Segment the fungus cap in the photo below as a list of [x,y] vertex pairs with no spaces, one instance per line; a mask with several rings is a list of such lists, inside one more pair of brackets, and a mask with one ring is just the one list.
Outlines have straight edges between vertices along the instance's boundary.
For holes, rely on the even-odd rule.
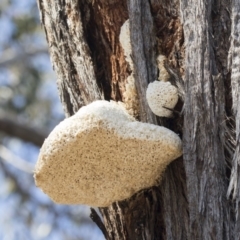
[[174,108],[178,101],[178,91],[176,87],[174,86],[169,82],[157,81],[155,81],[151,83],[148,86],[146,93],[146,98],[149,106],[153,113],[158,116],[165,117],[171,117],[172,115],[172,111],[165,108],[173,109],[175,109]]
[[38,160],[35,169],[35,183],[39,187],[57,203],[66,204],[84,204],[101,207],[107,206],[114,202],[128,198],[138,191],[152,186],[156,184],[168,164],[182,154],[181,140],[175,133],[166,128],[150,124],[138,122],[134,120],[121,105],[114,102],[100,101],[96,101],[87,106],[83,107],[73,116],[61,122],[51,133],[42,146]]

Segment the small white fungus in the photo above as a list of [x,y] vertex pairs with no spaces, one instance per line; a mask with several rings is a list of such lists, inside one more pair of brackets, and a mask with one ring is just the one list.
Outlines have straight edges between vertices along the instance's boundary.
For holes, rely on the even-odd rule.
[[146,98],[149,106],[153,113],[158,116],[163,117],[171,117],[172,115],[172,111],[167,109],[174,109],[174,108],[178,101],[178,91],[176,87],[174,86],[169,82],[157,81],[151,82],[148,86],[146,93]]

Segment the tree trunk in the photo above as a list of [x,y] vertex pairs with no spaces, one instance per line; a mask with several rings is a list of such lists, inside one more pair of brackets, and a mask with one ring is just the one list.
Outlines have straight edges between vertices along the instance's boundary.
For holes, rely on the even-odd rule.
[[[240,239],[240,221],[239,213],[240,191],[238,185],[239,172],[240,120],[239,75],[240,70],[238,55],[239,49],[240,3],[236,0],[230,4],[228,0],[171,0],[129,0],[125,1],[117,0],[106,1],[102,0],[71,0],[62,1],[38,0],[42,23],[45,30],[53,66],[57,74],[59,93],[67,117],[71,116],[82,106],[98,99],[125,101],[127,78],[132,72],[124,57],[124,53],[119,41],[120,29],[124,22],[129,19],[135,82],[138,95],[139,112],[137,117],[140,121],[163,125],[178,133],[183,139],[183,157],[175,161],[167,168],[164,177],[159,185],[135,194],[131,199],[115,203],[107,208],[99,208],[103,218],[103,224],[93,208],[91,216],[101,229],[107,239],[184,239],[236,239]],[[181,98],[175,110],[179,112],[173,119],[164,119],[155,116],[148,107],[145,95],[148,83],[157,79],[158,73],[156,59],[159,54],[164,55],[167,59],[165,67],[171,77],[170,81],[178,87]]]

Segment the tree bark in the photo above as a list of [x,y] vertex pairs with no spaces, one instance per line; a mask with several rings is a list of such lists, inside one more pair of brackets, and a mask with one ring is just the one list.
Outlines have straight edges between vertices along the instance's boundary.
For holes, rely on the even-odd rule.
[[[230,81],[227,75],[227,65],[226,63],[229,45],[230,23],[225,1],[210,1],[206,2],[186,1],[182,2],[181,8],[184,25],[184,34],[186,47],[185,88],[186,95],[185,100],[183,144],[184,144],[184,162],[187,178],[187,192],[189,207],[189,212],[190,228],[188,234],[188,239],[231,239],[231,223],[230,218],[231,204],[226,198],[227,187],[228,183],[226,173],[225,156],[224,151],[225,141],[224,134],[226,127],[224,123],[226,119],[225,108],[225,99],[224,82]],[[194,29],[189,19],[194,19]],[[201,14],[196,13],[201,10]],[[191,63],[194,58],[194,64]]]
[[[239,83],[239,62],[238,58],[239,38],[239,2],[235,0],[231,4],[226,0],[170,0],[129,0],[125,1],[115,0],[108,1],[100,0],[78,0],[56,1],[38,0],[42,23],[45,30],[54,69],[57,73],[59,93],[67,116],[71,116],[82,106],[98,99],[124,101],[127,79],[131,71],[126,61],[119,40],[120,28],[129,17],[131,35],[132,55],[135,82],[138,95],[139,107],[138,117],[140,121],[163,125],[173,130],[183,138],[183,157],[175,161],[168,167],[160,184],[136,194],[131,198],[100,210],[104,220],[102,225],[93,208],[91,217],[103,231],[106,239],[218,239],[239,239],[239,203],[240,195],[237,185],[239,176],[239,132],[240,102],[238,93]],[[158,72],[156,58],[159,53],[167,57],[165,66],[171,77],[170,81],[178,87],[181,99],[174,110],[181,112],[172,119],[158,118],[151,112],[147,104],[145,94],[148,83],[157,79]],[[231,182],[227,197],[229,178]],[[236,123],[236,140],[235,137],[235,121]],[[230,36],[232,36],[230,52]],[[235,206],[236,214],[233,214]]]
[[236,128],[236,132],[234,146],[235,147],[234,151],[232,167],[231,172],[230,182],[228,190],[228,196],[229,198],[232,192],[232,197],[234,201],[235,218],[233,234],[236,240],[240,238],[240,213],[239,215],[240,207],[240,189],[239,185],[240,175],[240,165],[239,167],[240,161],[240,96],[239,92],[240,88],[240,68],[239,61],[240,39],[240,2],[236,0],[232,0],[232,14],[231,18],[232,22],[231,33],[231,45],[229,53],[229,71],[231,71],[232,99],[233,119],[234,117]]

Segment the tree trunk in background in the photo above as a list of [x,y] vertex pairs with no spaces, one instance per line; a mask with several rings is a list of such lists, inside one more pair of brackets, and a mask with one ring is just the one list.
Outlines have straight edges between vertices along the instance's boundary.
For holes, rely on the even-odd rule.
[[[135,78],[140,110],[138,116],[140,121],[163,125],[178,133],[183,138],[183,157],[173,162],[168,168],[160,185],[135,194],[131,199],[115,203],[107,208],[100,208],[104,223],[97,215],[93,208],[91,217],[99,226],[107,239],[142,239],[190,239],[214,239],[219,240],[240,239],[240,219],[239,215],[240,189],[238,185],[239,171],[240,126],[239,122],[240,116],[239,79],[240,67],[239,63],[240,29],[240,3],[236,0],[229,1],[225,0],[148,0],[113,0],[109,1],[101,0],[38,0],[42,23],[45,30],[53,66],[57,74],[59,93],[67,117],[73,115],[80,107],[98,99],[125,101],[126,80],[131,71],[126,61],[119,40],[120,28],[126,20],[130,19],[132,54]],[[158,72],[156,58],[159,53],[167,57],[166,68],[171,76],[171,82],[179,87],[181,99],[175,109],[183,114],[176,114],[173,119],[159,119],[151,112],[146,102],[145,94],[148,83],[157,79]]]

